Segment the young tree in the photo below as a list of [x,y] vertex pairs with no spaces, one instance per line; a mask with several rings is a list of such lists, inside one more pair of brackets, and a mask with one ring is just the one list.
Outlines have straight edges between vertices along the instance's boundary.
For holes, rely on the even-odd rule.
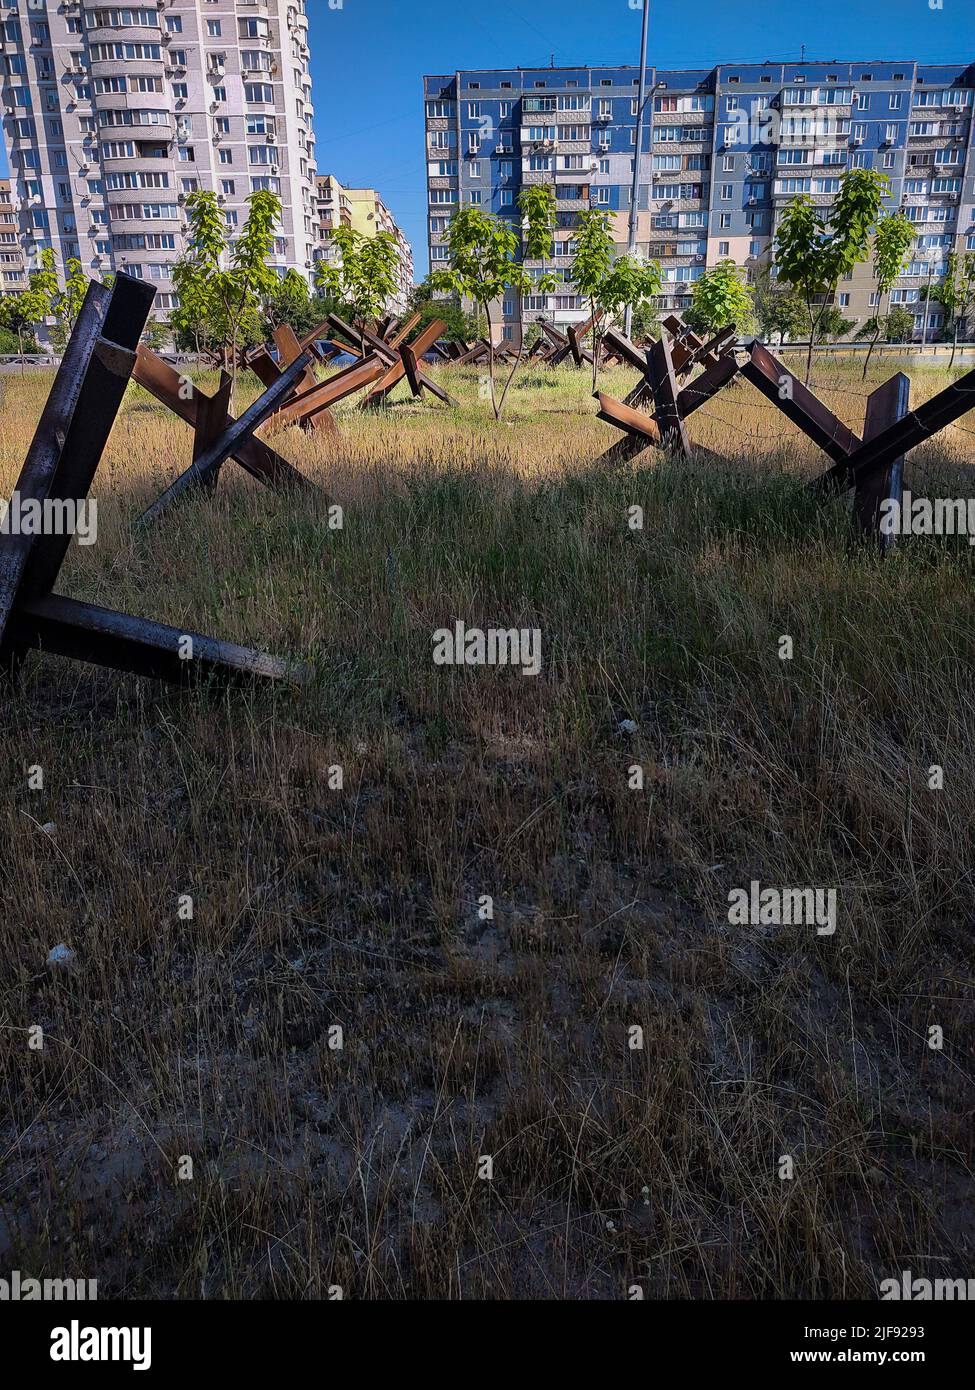
[[87,293],[88,279],[85,275],[81,262],[75,258],[71,258],[66,262],[64,288],[52,295],[51,308],[56,322],[51,334],[52,340],[56,346],[63,349],[71,334]]
[[606,317],[617,319],[629,305],[635,307],[659,295],[661,286],[660,264],[616,254],[608,213],[593,208],[580,214],[571,274],[578,292],[588,300],[592,317],[601,309],[605,318],[593,329],[592,376],[593,392],[597,391],[599,358]]
[[[23,359],[25,347],[25,338],[28,334],[33,338],[34,329],[51,313],[52,301],[58,290],[54,251],[48,247],[40,252],[39,265],[28,274],[28,289],[19,294],[0,298],[0,323],[17,337],[20,355]],[[21,362],[21,372],[25,373],[25,365]]]
[[975,250],[959,253],[952,251],[948,256],[945,276],[941,285],[941,300],[952,319],[953,345],[948,367],[954,366],[960,331],[967,330],[968,320],[975,315]]
[[817,342],[823,343],[833,341],[837,341],[851,332],[856,326],[856,320],[846,318],[837,306],[832,304],[827,306],[824,311],[819,317],[817,324]]
[[[196,314],[208,333],[226,348],[235,395],[240,346],[259,337],[259,302],[276,288],[278,277],[268,263],[281,210],[280,198],[264,190],[250,194],[248,216],[240,236],[230,243],[227,228],[213,191],[198,191],[187,196],[186,213],[189,226],[186,252],[174,265],[173,282],[180,301],[178,315],[174,315],[174,326],[190,327]],[[203,329],[196,335],[200,341]]]
[[639,344],[658,340],[660,335],[660,323],[657,309],[646,300],[634,307],[631,319],[631,339],[635,344]]
[[271,337],[275,328],[283,324],[288,324],[301,339],[321,322],[320,309],[310,295],[308,283],[296,269],[289,269],[264,297],[262,307],[262,336],[266,339]]
[[[496,218],[473,205],[465,205],[452,215],[448,229],[448,268],[431,273],[428,281],[436,292],[453,292],[472,301],[487,320],[489,388],[495,420],[500,419],[504,398],[498,401],[495,379],[495,360],[491,306],[509,288],[519,295],[550,292],[555,286],[554,277],[543,275],[535,281],[516,258],[519,247],[519,236],[509,221]],[[533,196],[521,203],[528,226],[522,229],[526,254],[540,256],[542,244],[541,233],[529,223],[547,203]],[[504,387],[506,392],[513,376],[513,371]]]
[[[873,248],[873,263],[878,295],[877,329],[865,356],[862,378],[866,380],[870,360],[875,346],[881,335],[883,322],[882,309],[885,296],[889,296],[895,280],[902,274],[915,234],[914,224],[900,212],[882,217],[876,226]],[[891,307],[888,301],[888,314]]]
[[389,233],[378,233],[370,239],[352,228],[339,227],[332,233],[330,244],[338,249],[338,258],[333,261],[320,260],[317,265],[315,279],[320,294],[338,299],[346,306],[347,315],[360,334],[360,346],[365,353],[364,332],[368,325],[381,317],[396,289],[396,270],[399,252],[395,237]]
[[443,336],[448,340],[466,342],[478,336],[478,326],[473,315],[464,312],[459,297],[455,294],[445,298],[434,298],[434,292],[428,278],[412,288],[408,300],[408,308],[411,313],[418,312],[421,316],[417,329],[418,334],[431,321],[436,318],[442,319],[446,326]]
[[809,329],[805,379],[807,387],[811,381],[813,354],[820,319],[830,305],[841,277],[868,256],[870,232],[876,222],[889,187],[888,176],[876,170],[856,169],[842,175],[839,192],[830,207],[818,208],[806,194],[791,200],[782,214],[775,240],[775,258],[779,276],[800,294],[806,306]]
[[773,275],[771,265],[763,264],[756,272],[753,290],[755,313],[760,333],[765,341],[769,341],[774,333],[778,333],[780,346],[784,341],[786,335],[795,336],[802,332],[806,322],[806,309],[804,303],[795,291],[781,282]]
[[912,340],[915,330],[914,317],[911,311],[901,306],[896,306],[887,316],[885,337],[888,342],[901,343]]
[[745,280],[745,271],[730,259],[720,262],[702,275],[693,285],[691,311],[683,317],[689,326],[710,336],[733,323],[740,333],[753,332],[756,325],[753,295]]
[[[557,220],[556,190],[549,184],[527,185],[518,195],[518,204],[521,217],[522,254],[521,281],[518,291],[520,301],[526,293],[547,293],[555,284],[554,276],[545,270],[544,262],[550,251]],[[499,418],[509,389],[529,345],[526,339],[522,312],[517,351],[502,390],[496,412]],[[524,268],[524,261],[531,259],[542,262],[539,272],[533,275]]]

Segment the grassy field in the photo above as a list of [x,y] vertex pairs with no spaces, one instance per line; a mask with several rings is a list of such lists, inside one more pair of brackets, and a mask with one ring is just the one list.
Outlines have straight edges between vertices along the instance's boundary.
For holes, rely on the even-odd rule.
[[[98,1279],[101,1297],[323,1297],[340,1285],[346,1298],[627,1297],[873,1297],[886,1276],[966,1277],[975,1272],[971,806],[975,803],[973,559],[967,543],[915,539],[882,562],[852,546],[843,503],[819,509],[802,485],[824,462],[749,386],[732,387],[689,423],[698,457],[683,465],[652,449],[622,470],[591,467],[618,434],[596,418],[585,373],[525,369],[496,425],[473,371],[444,372],[459,409],[399,401],[379,417],[340,409],[341,441],[281,432],[274,444],[344,507],[344,528],[328,530],[326,507],[270,494],[228,463],[215,494],[178,507],[147,535],[130,523],[190,459],[190,432],[132,387],[96,480],[99,544],[70,552],[62,587],[74,596],[313,661],[318,677],[307,691],[182,692],[41,656],[3,697],[0,971],[0,1269]],[[542,672],[434,666],[432,633],[454,623],[541,629]],[[838,930],[730,924],[728,892],[751,882],[838,889]],[[972,416],[908,458],[913,491],[967,496],[975,447]],[[3,377],[0,494],[11,493],[51,377]],[[863,395],[899,364],[819,366],[817,390],[854,429],[862,425]],[[913,372],[915,404],[948,381],[945,369]],[[51,971],[45,957],[61,941],[76,951],[75,969]],[[634,384],[626,370],[604,374],[613,395]],[[41,766],[44,789],[28,789],[28,767]]]

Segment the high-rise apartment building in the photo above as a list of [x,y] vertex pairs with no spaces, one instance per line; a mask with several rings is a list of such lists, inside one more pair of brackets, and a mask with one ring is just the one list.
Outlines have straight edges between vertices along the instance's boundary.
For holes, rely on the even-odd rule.
[[100,0],[5,0],[0,9],[0,97],[20,240],[25,253],[53,246],[61,269],[74,256],[90,276],[117,270],[157,283],[156,311],[173,308],[171,268],[184,246],[186,196],[197,189],[216,192],[231,234],[246,221],[248,195],[264,188],[281,196],[282,214],[272,262],[282,273],[291,266],[310,276],[317,239],[315,141],[305,0],[162,0],[120,7]]
[[376,190],[365,188],[358,189],[343,187],[332,174],[318,177],[318,231],[319,239],[317,256],[329,260],[334,253],[330,243],[332,232],[340,226],[346,226],[368,238],[385,232],[393,237],[397,245],[396,288],[387,306],[388,312],[402,314],[406,307],[414,276],[413,254],[410,244]]
[[0,178],[0,295],[20,293],[29,286],[24,255],[20,242],[19,224],[10,181]]
[[[805,193],[817,204],[829,204],[846,169],[877,168],[891,180],[887,207],[902,209],[917,227],[911,262],[891,293],[891,302],[913,311],[918,335],[941,326],[941,309],[932,303],[925,320],[923,289],[940,274],[949,250],[975,249],[975,64],[926,65],[908,61],[839,61],[723,65],[707,70],[647,70],[643,140],[635,150],[639,71],[633,67],[521,69],[459,72],[424,79],[430,258],[433,269],[446,260],[446,228],[453,209],[470,203],[517,222],[517,194],[526,185],[551,182],[556,193],[559,220],[548,262],[527,263],[535,275],[552,270],[562,282],[554,295],[507,296],[499,308],[500,336],[516,340],[522,325],[543,312],[563,323],[584,319],[586,310],[569,277],[577,213],[593,205],[609,212],[618,246],[627,244],[634,160],[639,158],[637,240],[639,250],[660,261],[664,278],[663,312],[687,307],[695,278],[723,259],[733,259],[752,273],[771,257],[777,217],[790,198]],[[838,288],[837,303],[846,317],[862,322],[877,312],[878,296],[869,265],[862,265]]]

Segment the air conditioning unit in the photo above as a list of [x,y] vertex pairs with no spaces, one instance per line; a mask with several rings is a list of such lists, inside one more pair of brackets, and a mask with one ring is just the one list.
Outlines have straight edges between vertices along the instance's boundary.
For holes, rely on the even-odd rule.
[[863,144],[863,138],[856,136],[850,136],[849,144],[858,146]]
[[280,172],[279,165],[270,165],[270,174],[273,176],[278,176]]

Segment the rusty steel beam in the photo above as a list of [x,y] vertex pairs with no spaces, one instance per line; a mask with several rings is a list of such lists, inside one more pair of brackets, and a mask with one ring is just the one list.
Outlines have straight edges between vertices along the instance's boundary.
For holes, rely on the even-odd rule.
[[[894,536],[880,529],[882,505],[891,500],[901,501],[904,454],[900,455],[861,475],[856,483],[853,506],[853,512],[861,532],[876,541],[881,554],[885,554],[894,543]],[[908,414],[911,382],[904,373],[897,373],[868,396],[865,416],[864,442],[868,443]]]
[[647,366],[647,376],[655,406],[655,420],[660,430],[663,444],[674,448],[686,458],[690,453],[690,447],[683,421],[677,403],[678,394],[674,366],[667,337],[662,334],[660,338],[646,354]]
[[822,492],[835,492],[851,485],[858,485],[861,479],[870,476],[873,471],[882,469],[913,448],[975,408],[975,368],[920,406],[887,426],[814,481],[813,487]]
[[[361,403],[360,409],[371,409],[384,403],[393,389],[407,374],[403,356],[398,352],[396,361]],[[421,380],[426,380],[420,359],[446,328],[446,324],[438,319],[432,319],[409,346],[414,363],[417,377]],[[419,394],[419,389],[414,394]]]
[[[111,294],[105,286],[91,282],[44,407],[16,486],[22,502],[44,500],[48,495],[57,471],[88,367],[104,325]],[[0,533],[0,651],[5,643],[5,632],[19,592],[34,540],[33,536],[12,534],[5,530]]]
[[[117,338],[99,337],[89,361],[70,428],[65,436],[58,465],[47,495],[50,500],[66,501],[84,498],[88,494],[126,392],[135,362],[135,354],[156,294],[151,285],[120,273],[114,282],[103,328],[103,335],[114,334]],[[66,533],[36,537],[21,587],[21,596],[45,594],[54,587],[72,537]]]
[[[258,652],[54,594],[51,590],[63,563],[70,537],[45,534],[15,537],[0,533],[0,572],[6,584],[2,611],[4,639],[0,651],[4,668],[14,674],[29,651],[41,650],[109,667],[180,683],[196,678],[223,680],[256,677],[277,680],[304,680],[306,672]],[[75,325],[21,475],[24,498],[81,504],[87,495],[137,360],[136,351],[155,293],[141,281],[119,273],[111,290],[92,283]],[[224,426],[226,400],[207,420],[207,406],[200,411],[198,439]],[[210,444],[202,456],[213,455],[215,446]]]
[[233,455],[242,438],[248,438],[279,406],[293,392],[295,383],[301,378],[308,361],[307,354],[303,354],[283,371],[279,379],[235,421],[228,425],[220,436],[145,512],[139,520],[140,526],[154,523],[180,497],[204,484],[210,473],[216,471],[227,458]]
[[307,668],[255,650],[160,623],[56,595],[24,599],[17,607],[12,618],[12,635],[20,651],[37,650],[179,685],[202,681],[232,682],[256,678],[302,685],[310,678]]
[[750,346],[750,357],[742,368],[742,374],[755,386],[835,462],[843,463],[861,443],[857,436],[841,421],[783,364],[775,358],[756,340]]
[[[133,379],[187,424],[194,428],[202,394],[187,376],[182,376],[156,354],[141,345],[137,352]],[[252,436],[238,440],[232,456],[249,474],[265,484],[276,488],[289,487],[314,490],[314,485],[266,443]],[[275,365],[275,376],[270,385],[281,378]],[[229,426],[234,421],[228,414],[225,424]]]

